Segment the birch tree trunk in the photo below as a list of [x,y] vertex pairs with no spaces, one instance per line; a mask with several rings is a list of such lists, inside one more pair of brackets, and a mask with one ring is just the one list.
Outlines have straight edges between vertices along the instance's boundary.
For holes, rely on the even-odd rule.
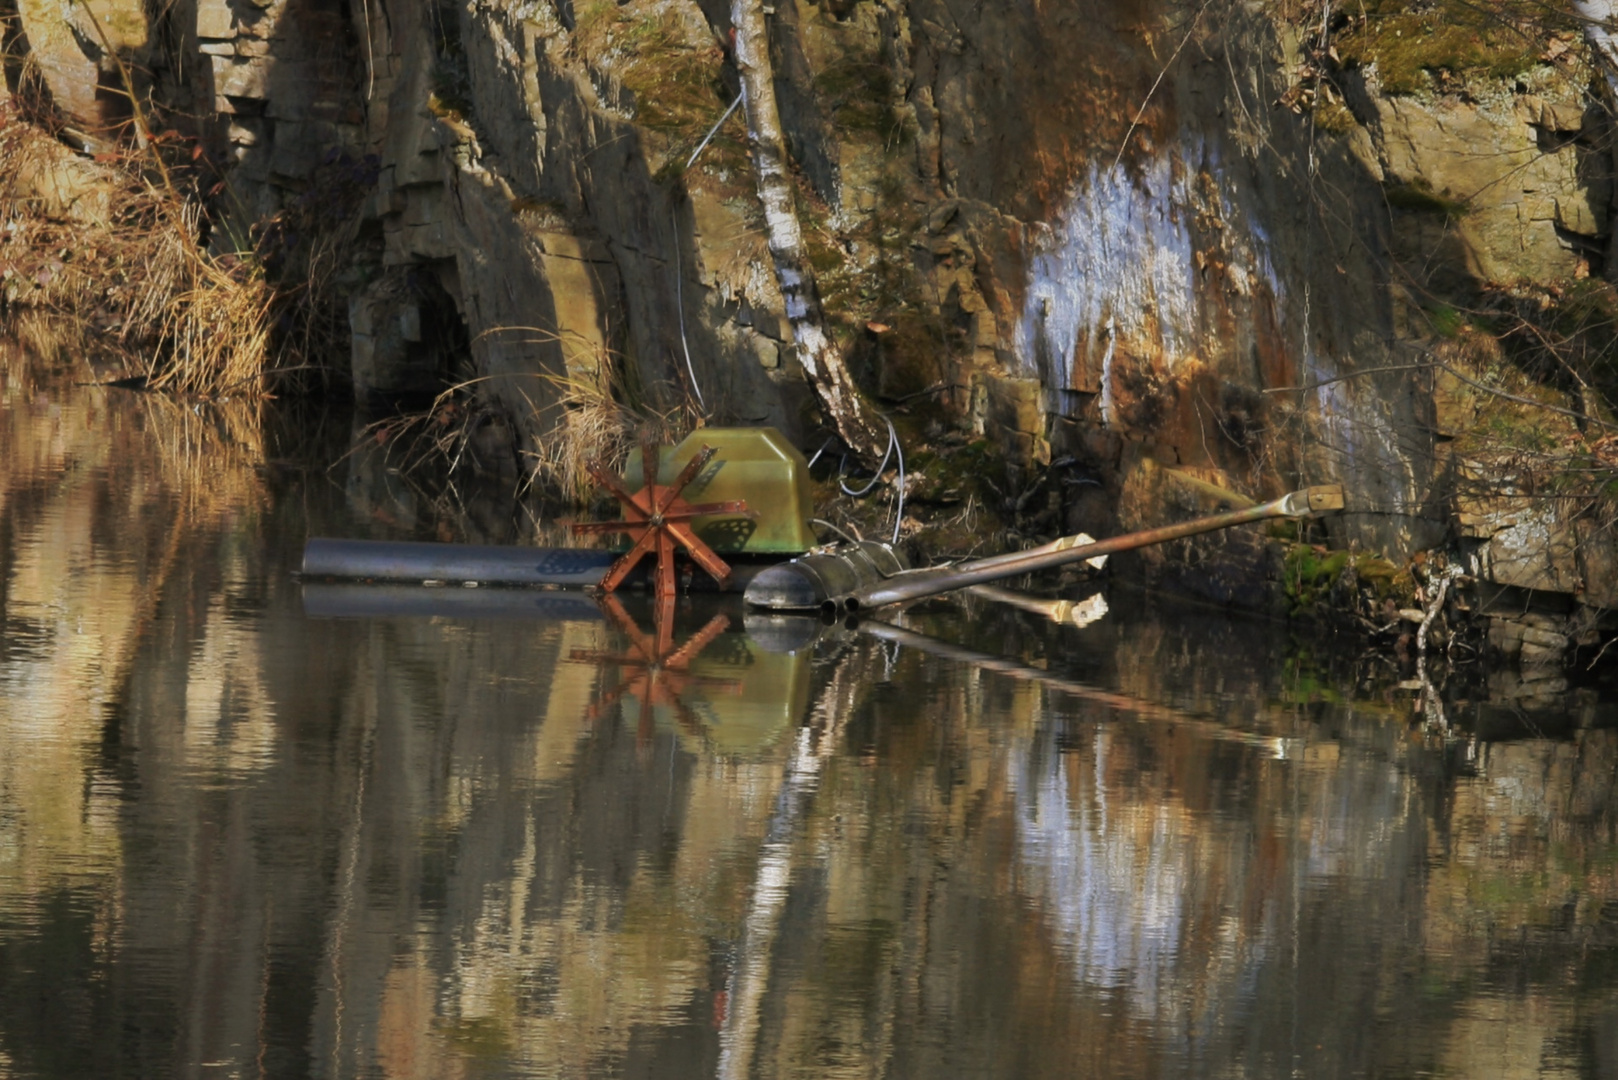
[[[1584,23],[1585,37],[1596,54],[1596,63],[1602,74],[1608,109],[1618,108],[1618,39],[1615,35],[1615,23],[1618,19],[1618,0],[1574,0],[1573,9]],[[1607,276],[1609,280],[1618,280],[1618,231],[1609,242]],[[1611,150],[1614,162],[1618,165],[1618,146]]]
[[824,316],[812,269],[806,256],[789,176],[761,0],[732,0],[732,22],[735,30],[734,57],[740,74],[746,121],[757,174],[757,185],[766,220],[769,248],[798,355],[810,383],[841,438],[859,456],[873,462],[882,456],[888,440],[886,425],[871,413],[825,329]]

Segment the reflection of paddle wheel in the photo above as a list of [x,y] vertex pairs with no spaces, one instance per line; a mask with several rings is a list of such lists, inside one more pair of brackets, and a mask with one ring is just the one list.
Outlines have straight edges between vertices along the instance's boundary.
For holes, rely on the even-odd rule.
[[617,598],[609,593],[599,599],[610,619],[629,640],[629,653],[611,653],[574,649],[569,659],[601,665],[613,663],[626,671],[622,681],[592,706],[586,716],[593,721],[631,693],[640,703],[637,744],[648,745],[655,730],[655,707],[670,706],[681,728],[700,737],[702,726],[680,696],[694,685],[731,693],[741,686],[737,680],[711,679],[690,674],[691,662],[730,625],[727,615],[715,615],[705,626],[677,649],[673,639],[673,596],[657,598],[655,639],[642,632]]
[[716,454],[715,448],[703,446],[669,485],[658,485],[659,450],[649,441],[641,443],[645,488],[631,495],[622,480],[594,461],[587,466],[591,476],[621,502],[625,520],[613,522],[574,523],[575,533],[622,533],[631,537],[633,544],[608,570],[597,587],[604,593],[612,593],[646,554],[656,553],[655,593],[660,600],[673,597],[676,591],[674,561],[677,547],[681,547],[723,587],[729,580],[731,569],[691,528],[691,521],[697,517],[750,514],[744,500],[698,504],[687,503],[681,493]]

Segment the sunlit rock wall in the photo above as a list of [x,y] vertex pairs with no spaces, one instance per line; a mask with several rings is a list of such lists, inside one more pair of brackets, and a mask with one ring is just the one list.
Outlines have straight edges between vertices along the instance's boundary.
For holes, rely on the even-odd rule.
[[[1347,98],[1327,126],[1294,105],[1309,58],[1298,34],[1265,5],[1106,1],[958,8],[941,0],[779,0],[769,23],[784,125],[800,177],[800,215],[837,341],[881,407],[907,403],[911,439],[955,432],[1003,455],[1014,487],[1054,461],[1072,490],[1103,490],[1102,508],[1069,509],[1066,525],[1113,529],[1162,519],[1140,471],[1150,462],[1255,498],[1322,481],[1346,484],[1352,512],[1330,524],[1331,538],[1406,553],[1444,538],[1453,508],[1432,379],[1416,370],[1435,340],[1434,314],[1487,288],[1604,273],[1612,174],[1583,45],[1564,40],[1529,72],[1462,93],[1388,96],[1372,65],[1341,75]],[[78,21],[95,11],[153,100],[201,124],[240,227],[337,201],[338,180],[366,188],[332,284],[348,301],[356,388],[364,395],[413,395],[471,376],[516,432],[515,457],[543,445],[567,399],[608,391],[660,411],[688,400],[715,421],[776,423],[807,444],[815,424],[768,257],[739,115],[710,130],[737,96],[726,1],[481,0],[467,5],[361,0],[182,0],[156,21],[116,5],[57,10],[32,0],[19,9],[41,75],[60,109],[86,128],[113,122],[108,85],[123,70],[93,48]]]

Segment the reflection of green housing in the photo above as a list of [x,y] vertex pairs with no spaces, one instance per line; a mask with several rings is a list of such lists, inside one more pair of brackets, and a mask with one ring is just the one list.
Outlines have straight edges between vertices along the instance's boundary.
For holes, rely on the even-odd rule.
[[[813,512],[807,462],[801,453],[775,428],[699,428],[673,448],[663,448],[659,460],[659,481],[669,483],[704,444],[719,451],[705,469],[683,490],[682,497],[693,503],[744,500],[757,517],[753,520],[739,517],[701,517],[692,524],[697,535],[718,553],[793,555],[809,550],[816,542],[808,522]],[[640,453],[631,451],[624,480],[633,492],[645,486]]]
[[[691,662],[690,673],[700,681],[680,695],[682,703],[697,726],[679,726],[675,710],[666,705],[656,706],[653,715],[659,728],[676,727],[690,751],[747,759],[764,753],[801,722],[810,702],[809,662],[813,649],[779,652],[763,647],[744,633],[728,632],[721,635]],[[631,718],[639,714],[642,702],[635,694],[625,695],[621,715]]]
[[733,655],[700,655],[691,663],[691,671],[697,678],[716,681],[735,679],[740,685],[703,691],[700,687],[687,694],[685,701],[702,722],[704,737],[711,751],[729,756],[746,757],[762,753],[777,742],[783,732],[793,730],[802,720],[809,702],[809,649],[790,654],[769,652],[741,635],[736,635],[744,651],[745,666],[736,662],[741,658]]

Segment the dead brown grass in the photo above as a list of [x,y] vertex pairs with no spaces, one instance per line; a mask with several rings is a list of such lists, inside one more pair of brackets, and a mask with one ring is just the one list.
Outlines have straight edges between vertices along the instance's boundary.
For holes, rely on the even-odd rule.
[[[597,488],[586,467],[594,461],[621,473],[630,449],[646,441],[672,445],[704,422],[701,408],[687,390],[673,406],[660,410],[645,402],[628,379],[623,357],[608,349],[582,346],[580,342],[560,341],[569,360],[566,374],[547,376],[555,401],[542,410],[535,410],[535,427],[545,433],[525,455],[530,463],[529,483],[549,488],[575,506],[587,506]],[[517,328],[540,334],[549,332],[532,328]]]
[[253,254],[217,253],[204,246],[205,216],[194,174],[165,161],[165,155],[182,158],[185,142],[176,135],[144,139],[145,147],[104,144],[93,154],[77,153],[9,102],[0,105],[0,324],[13,323],[20,312],[47,313],[74,325],[97,352],[118,357],[132,373],[144,374],[152,387],[196,397],[255,396],[273,391],[276,369],[298,365],[298,356],[274,347],[270,333],[276,294]]
[[[451,476],[463,468],[482,468],[477,433],[495,411],[519,413],[505,417],[522,432],[539,432],[518,451],[525,465],[518,485],[577,508],[588,506],[597,494],[586,465],[594,461],[621,473],[630,450],[646,439],[672,445],[703,423],[702,411],[688,394],[672,407],[659,410],[644,403],[625,377],[623,357],[583,340],[538,327],[502,327],[488,333],[523,333],[531,340],[560,345],[568,371],[564,374],[493,375],[464,380],[441,392],[426,410],[387,417],[365,427],[357,446],[382,445],[400,472],[419,476],[435,468]],[[500,400],[520,402],[515,411],[495,403]],[[489,394],[491,384],[501,384],[502,394]]]

